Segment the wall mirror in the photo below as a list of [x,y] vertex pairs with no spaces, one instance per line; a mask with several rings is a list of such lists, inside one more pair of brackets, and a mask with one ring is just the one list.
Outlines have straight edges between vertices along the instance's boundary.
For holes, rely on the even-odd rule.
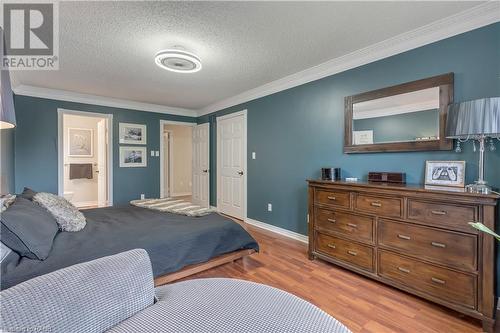
[[351,96],[345,98],[345,136],[344,153],[380,152],[415,151],[432,150],[452,150],[452,140],[445,139],[445,124],[448,104],[453,103],[453,73],[441,75]]

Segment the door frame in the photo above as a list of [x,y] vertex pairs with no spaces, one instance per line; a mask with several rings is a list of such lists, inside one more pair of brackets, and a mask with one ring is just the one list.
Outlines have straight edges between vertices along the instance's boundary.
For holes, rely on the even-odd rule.
[[217,186],[217,196],[216,200],[217,206],[217,211],[221,213],[219,206],[220,197],[221,181],[220,158],[221,160],[220,151],[220,121],[238,116],[243,116],[244,133],[243,137],[244,141],[243,149],[244,163],[244,195],[245,197],[243,201],[243,220],[246,221],[248,217],[247,215],[248,197],[248,169],[247,165],[248,159],[247,153],[248,139],[247,123],[248,119],[247,115],[249,110],[245,109],[244,110],[236,112],[221,116],[216,117],[217,129],[217,149],[216,166],[217,178],[216,182]]
[[107,120],[107,138],[108,142],[107,161],[107,178],[106,176],[108,195],[108,206],[113,206],[113,159],[114,161],[113,152],[113,114],[108,114],[75,110],[71,110],[62,108],[57,108],[58,116],[58,189],[58,196],[64,196],[64,142],[65,138],[64,129],[64,123],[63,119],[64,115],[71,115],[103,118]]
[[[165,194],[165,189],[164,184],[165,180],[164,178],[165,162],[164,153],[163,155],[164,149],[164,139],[163,135],[164,125],[178,125],[194,127],[198,124],[194,122],[187,122],[177,121],[165,120],[161,119],[159,123],[160,129],[160,168],[160,197],[163,198]],[[170,146],[169,149],[170,158],[173,158],[172,150]],[[169,170],[170,177],[172,180],[172,170]]]
[[[167,134],[168,132],[169,137],[169,141],[168,160],[165,160],[165,155],[163,154],[163,150],[165,147],[164,141],[166,136],[164,134],[162,137],[163,142],[160,144],[161,148],[160,155],[161,162],[161,167],[164,170],[166,164],[168,165],[169,179],[172,180],[173,176],[173,157],[174,159],[173,150],[173,135],[172,131],[168,130],[162,133]],[[164,172],[161,172],[161,176],[160,197],[161,198],[165,197],[166,193],[164,192],[168,192],[170,197],[172,193],[172,185],[169,181],[165,182],[165,177]],[[166,188],[165,189],[165,184],[166,183]]]

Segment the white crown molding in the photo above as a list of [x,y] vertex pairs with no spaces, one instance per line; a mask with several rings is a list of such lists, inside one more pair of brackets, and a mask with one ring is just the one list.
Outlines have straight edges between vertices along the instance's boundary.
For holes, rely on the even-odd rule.
[[246,217],[245,222],[249,224],[257,227],[263,229],[276,233],[289,238],[297,240],[303,243],[308,243],[308,236],[304,235],[285,229],[256,220],[248,218],[247,219]]
[[13,90],[16,95],[20,95],[34,97],[81,103],[126,109],[149,112],[153,112],[165,114],[186,116],[193,117],[197,117],[197,113],[195,110],[172,107],[162,105],[145,103],[126,100],[88,94],[84,94],[70,91],[46,88],[27,85],[20,85],[13,89]]
[[214,112],[239,104],[275,93],[354,68],[441,40],[469,31],[500,21],[500,1],[490,1],[485,3],[405,33],[396,36],[318,65],[263,85],[215,103],[198,110],[198,117]]

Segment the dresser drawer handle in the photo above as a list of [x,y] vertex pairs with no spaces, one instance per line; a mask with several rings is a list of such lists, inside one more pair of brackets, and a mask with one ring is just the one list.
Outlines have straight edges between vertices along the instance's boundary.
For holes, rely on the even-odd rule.
[[330,248],[334,249],[337,247],[333,244],[328,244],[327,246]]
[[410,270],[402,267],[398,267],[398,270],[405,273],[410,273]]
[[372,201],[371,206],[378,207],[382,207],[382,203],[378,202],[373,202]]
[[398,238],[406,240],[411,240],[411,237],[409,236],[404,235],[400,234],[398,234]]
[[435,247],[444,248],[446,248],[446,245],[442,243],[436,242],[431,242],[431,245]]
[[445,281],[434,277],[432,277],[431,280],[436,283],[441,284],[445,284]]
[[337,222],[336,221],[336,219],[334,219],[328,218],[327,221],[333,223]]
[[353,256],[357,256],[357,252],[355,252],[350,250],[348,251],[347,252],[347,253]]
[[330,200],[336,200],[336,197],[332,196],[331,196],[326,197]]
[[352,223],[347,223],[347,225],[353,228],[357,228],[357,225]]
[[446,211],[434,210],[432,210],[431,213],[435,215],[446,215],[447,213]]

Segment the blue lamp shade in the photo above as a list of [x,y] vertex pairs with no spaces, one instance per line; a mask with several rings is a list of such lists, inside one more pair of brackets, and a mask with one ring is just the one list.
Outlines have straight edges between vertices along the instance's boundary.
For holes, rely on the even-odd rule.
[[[0,88],[1,92],[0,97],[1,101],[0,106],[0,129],[8,128],[12,128],[16,126],[16,120],[15,116],[13,94],[10,80],[9,71],[7,70],[0,69],[1,78],[0,79]],[[0,27],[0,62],[4,54],[3,45],[4,47],[3,29]]]
[[491,98],[486,98],[449,105],[448,110],[446,130],[446,137],[451,138],[458,138],[462,139],[467,138],[471,139],[482,136],[487,137],[500,137],[500,97],[493,97]]

